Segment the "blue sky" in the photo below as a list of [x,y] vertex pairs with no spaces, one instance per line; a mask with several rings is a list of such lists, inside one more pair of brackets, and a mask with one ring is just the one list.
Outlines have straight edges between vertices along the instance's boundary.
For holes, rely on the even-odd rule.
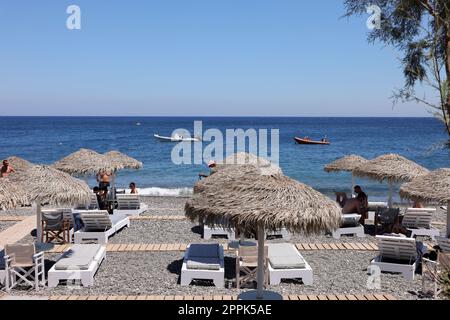
[[[328,116],[428,116],[423,107],[413,104],[398,105],[393,108],[390,97],[394,88],[403,86],[402,72],[395,53],[389,48],[367,44],[366,17],[348,19],[340,18],[345,12],[342,0],[305,1],[301,0],[142,0],[119,1],[91,0],[42,0],[38,1],[0,0],[0,110],[2,115],[161,115]],[[66,9],[71,3],[81,7],[81,30],[67,30],[66,25]]]

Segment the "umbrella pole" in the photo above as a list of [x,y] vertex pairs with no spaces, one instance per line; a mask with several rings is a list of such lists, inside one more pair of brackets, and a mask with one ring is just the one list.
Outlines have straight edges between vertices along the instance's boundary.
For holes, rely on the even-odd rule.
[[352,183],[351,191],[350,193],[352,199],[353,197],[353,195],[355,183],[355,178],[353,172],[352,174]]
[[447,238],[450,238],[450,201],[448,201],[447,206]]
[[393,187],[392,182],[389,182],[389,190],[388,207],[391,208],[392,208],[393,204]]
[[36,241],[37,243],[41,243],[42,235],[42,223],[41,204],[39,199],[37,199],[35,203],[36,211],[36,219],[37,217],[36,226]]
[[265,267],[264,260],[264,250],[265,252],[264,243],[265,238],[264,225],[259,223],[258,228],[258,260],[257,281],[257,291],[256,300],[262,300],[263,298],[264,274]]

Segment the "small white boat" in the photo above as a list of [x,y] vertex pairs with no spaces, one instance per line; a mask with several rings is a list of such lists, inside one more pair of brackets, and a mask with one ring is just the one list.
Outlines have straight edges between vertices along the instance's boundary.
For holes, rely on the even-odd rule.
[[171,137],[163,136],[156,134],[153,136],[161,141],[168,142],[197,142],[202,141],[198,138],[194,137],[195,138],[188,137],[184,137],[180,135],[175,134],[175,135]]

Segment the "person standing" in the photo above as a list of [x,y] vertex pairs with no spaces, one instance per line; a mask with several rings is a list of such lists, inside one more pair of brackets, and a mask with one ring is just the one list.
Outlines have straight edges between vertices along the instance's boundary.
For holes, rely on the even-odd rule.
[[108,190],[109,185],[110,187],[110,180],[111,174],[109,173],[105,170],[101,170],[97,173],[96,178],[97,182],[99,183],[99,187],[100,189],[105,191],[106,193]]
[[14,168],[10,165],[8,160],[6,159],[4,160],[3,161],[2,166],[0,170],[1,175],[0,176],[2,177],[6,177],[11,173],[16,172]]

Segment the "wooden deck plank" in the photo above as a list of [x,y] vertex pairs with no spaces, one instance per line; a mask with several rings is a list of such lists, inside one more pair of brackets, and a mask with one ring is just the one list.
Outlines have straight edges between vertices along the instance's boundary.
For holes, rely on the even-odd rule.
[[325,250],[331,250],[332,249],[331,245],[327,243],[324,243],[322,244]]
[[316,244],[312,243],[309,244],[309,245],[312,251],[313,250],[318,250],[318,248]]
[[339,250],[338,246],[336,244],[332,243],[330,243],[329,246],[330,246],[332,250]]
[[356,296],[352,295],[346,295],[347,300],[357,300]]
[[325,249],[323,245],[321,244],[316,244],[318,250],[324,250]]
[[374,297],[378,300],[384,301],[388,300],[383,296],[385,295],[379,294],[374,294]]
[[344,295],[338,295],[336,296],[338,300],[348,300],[346,296]]
[[346,250],[347,248],[341,243],[336,243],[336,245],[339,251],[340,250]]
[[291,300],[299,300],[299,297],[296,295],[288,295],[288,299]]
[[309,300],[307,295],[298,295],[298,300],[300,300],[304,301]]
[[335,295],[328,295],[326,296],[328,300],[333,301],[338,300],[338,297]]
[[318,300],[318,299],[317,295],[307,295],[308,299],[311,300]]
[[327,296],[325,295],[319,295],[317,296],[318,300],[322,301],[327,300],[328,300]]

